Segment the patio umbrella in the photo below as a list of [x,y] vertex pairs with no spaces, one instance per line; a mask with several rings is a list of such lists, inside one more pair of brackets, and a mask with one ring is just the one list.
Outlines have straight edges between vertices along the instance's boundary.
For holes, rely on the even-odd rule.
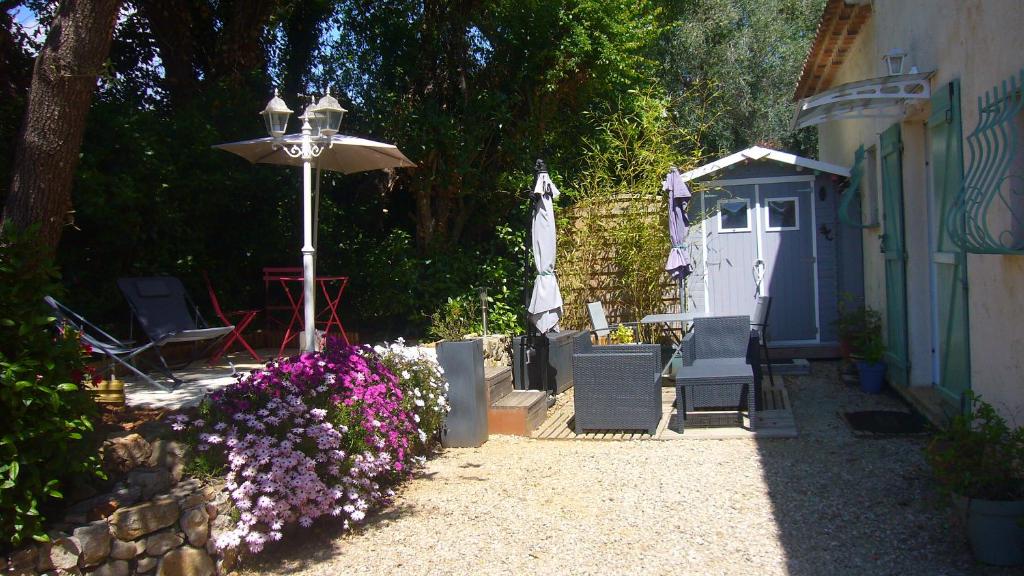
[[[348,174],[370,170],[416,166],[396,146],[361,138],[336,134],[327,139],[321,136],[313,142],[321,150],[318,156],[309,162],[317,169],[316,178],[315,207],[311,214],[307,207],[304,211],[304,231],[313,230],[312,243],[314,258],[311,268],[315,271],[315,252],[319,202],[320,170],[329,170]],[[268,137],[216,145],[213,147],[236,154],[252,162],[303,167],[306,161],[300,156],[291,156],[285,150],[302,146],[303,134],[290,134],[278,139]],[[308,272],[304,274],[303,294],[306,301],[306,316],[308,324],[313,316],[315,308],[315,291],[311,283],[313,275]],[[308,175],[307,171],[304,203],[309,200]]]
[[563,302],[555,273],[556,241],[556,232],[553,203],[560,193],[546,171],[542,168],[537,175],[532,195],[536,199],[533,206],[531,231],[533,256],[537,274],[529,307],[530,320],[541,334],[557,329],[557,325],[562,313]]
[[679,282],[680,313],[684,310],[682,281],[692,272],[692,264],[688,249],[689,220],[686,210],[691,194],[683,180],[677,168],[673,166],[663,182],[663,190],[669,192],[668,206],[669,210],[668,221],[671,246],[665,267],[672,279]]
[[[362,171],[400,167],[411,167],[415,166],[396,146],[352,136],[334,135],[329,142],[324,144],[324,151],[312,162],[317,168],[349,174]],[[214,147],[239,155],[253,163],[266,163],[301,167],[303,163],[302,157],[291,157],[283,150],[285,146],[301,145],[301,134],[291,134],[285,136],[275,144],[275,140],[269,137],[215,145]]]
[[[313,247],[317,247],[320,179],[320,170],[327,170],[349,174],[362,171],[403,167],[415,167],[414,163],[410,160],[394,145],[351,136],[335,135],[328,142],[323,143],[324,151],[312,161],[317,170],[314,198],[315,205],[313,218],[314,232]],[[300,157],[292,157],[284,151],[284,147],[301,146],[302,134],[284,135],[278,142],[269,137],[215,145],[214,147],[236,154],[254,163],[265,163],[301,167],[304,160]]]

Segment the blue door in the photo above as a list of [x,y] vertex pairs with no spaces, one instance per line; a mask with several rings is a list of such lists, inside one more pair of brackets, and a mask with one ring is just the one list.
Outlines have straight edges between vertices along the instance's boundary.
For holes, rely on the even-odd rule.
[[802,343],[818,340],[818,304],[817,299],[815,230],[811,188],[812,182],[784,182],[758,185],[761,208],[760,217],[764,273],[761,293],[772,297],[769,335],[773,342]]
[[753,310],[753,300],[757,292],[756,277],[758,258],[755,185],[737,185],[706,191],[702,199],[705,215],[706,245],[705,278],[709,313],[716,315],[749,315]]

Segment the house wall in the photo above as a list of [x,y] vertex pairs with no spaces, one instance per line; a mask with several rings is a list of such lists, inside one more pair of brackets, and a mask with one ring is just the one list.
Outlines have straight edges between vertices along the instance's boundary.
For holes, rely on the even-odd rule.
[[[1024,13],[1020,2],[1012,0],[873,0],[873,14],[835,78],[833,85],[884,75],[881,56],[892,47],[904,48],[909,54],[909,63],[922,71],[935,70],[930,84],[935,91],[957,77],[961,80],[963,130],[965,137],[978,123],[977,98],[1024,67],[1024,57],[1019,46],[1019,30],[1024,29]],[[1024,299],[1024,256],[968,255],[968,262],[972,389],[997,406],[1005,414],[1024,422],[1024,340]],[[928,172],[924,125],[928,112],[928,103],[918,106],[902,123],[904,146],[903,174],[907,251],[911,385],[932,385],[930,298],[921,297],[931,293],[929,267]],[[878,134],[892,123],[892,119],[836,121],[819,125],[819,159],[849,166],[858,145],[878,145]],[[880,310],[885,311],[884,264],[878,240],[879,228],[863,231],[866,303]]]

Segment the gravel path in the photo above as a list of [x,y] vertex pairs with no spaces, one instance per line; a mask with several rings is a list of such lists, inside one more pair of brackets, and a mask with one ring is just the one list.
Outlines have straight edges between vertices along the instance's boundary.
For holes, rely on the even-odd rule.
[[786,377],[801,437],[783,440],[699,440],[604,442],[542,441],[496,436],[479,449],[449,450],[429,462],[424,472],[403,487],[394,505],[354,533],[344,534],[329,526],[290,535],[247,565],[245,574],[589,574],[898,575],[1021,574],[974,565],[961,533],[937,502],[921,452],[924,438],[856,439],[837,415],[840,410],[901,407],[892,396],[871,397],[838,382],[836,363],[815,363],[811,376]]

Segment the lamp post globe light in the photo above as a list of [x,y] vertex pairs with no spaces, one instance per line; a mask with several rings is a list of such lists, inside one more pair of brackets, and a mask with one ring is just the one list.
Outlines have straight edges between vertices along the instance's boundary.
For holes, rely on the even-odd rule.
[[275,147],[283,150],[289,157],[301,159],[303,168],[303,245],[301,249],[303,262],[304,333],[300,346],[301,352],[312,352],[316,349],[315,326],[315,267],[312,224],[312,161],[333,144],[332,137],[338,132],[343,115],[346,111],[329,92],[316,104],[310,104],[299,118],[302,122],[300,143],[288,145],[282,143],[291,111],[275,90],[274,96],[262,112],[268,133],[275,141]]

